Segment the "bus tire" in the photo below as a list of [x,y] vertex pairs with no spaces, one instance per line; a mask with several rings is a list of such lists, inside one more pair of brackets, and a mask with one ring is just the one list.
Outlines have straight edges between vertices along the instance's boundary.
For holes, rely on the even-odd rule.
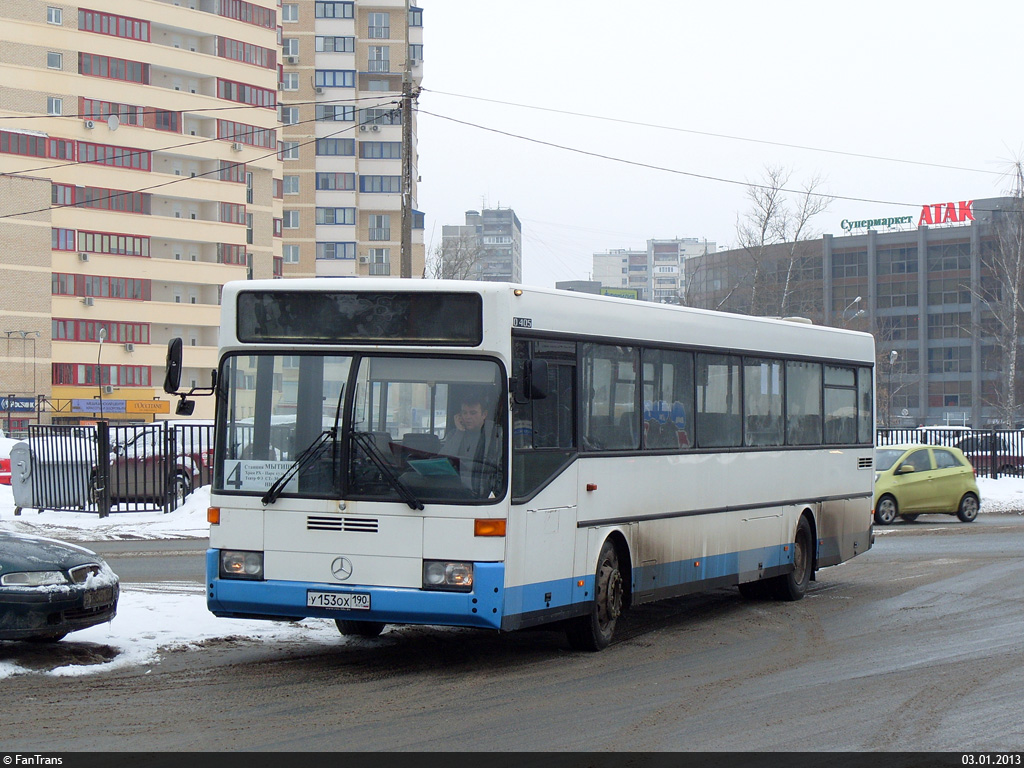
[[776,577],[768,581],[772,595],[777,599],[787,601],[796,601],[802,599],[806,593],[813,568],[813,541],[810,525],[806,517],[801,516],[797,527],[793,545],[794,567],[790,573]]
[[360,621],[337,619],[335,622],[338,629],[341,634],[355,636],[365,638],[374,638],[379,636],[382,632],[386,625],[382,622]]
[[610,643],[619,617],[623,609],[624,601],[624,585],[617,550],[610,539],[604,542],[598,560],[595,577],[595,594],[591,609],[588,614],[571,620],[567,629],[567,637],[570,645],[574,650],[596,652],[605,649]]

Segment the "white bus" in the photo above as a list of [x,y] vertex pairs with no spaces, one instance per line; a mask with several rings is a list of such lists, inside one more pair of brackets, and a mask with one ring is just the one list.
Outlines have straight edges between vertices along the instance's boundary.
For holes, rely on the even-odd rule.
[[499,283],[359,279],[236,282],[224,286],[217,392],[215,455],[207,562],[208,608],[217,616],[275,619],[328,618],[345,634],[376,636],[388,624],[452,625],[508,631],[544,624],[565,630],[573,648],[599,651],[610,642],[620,613],[635,604],[712,588],[734,586],[745,596],[800,600],[818,568],[843,562],[872,546],[874,340],[866,334],[784,320],[766,319]]

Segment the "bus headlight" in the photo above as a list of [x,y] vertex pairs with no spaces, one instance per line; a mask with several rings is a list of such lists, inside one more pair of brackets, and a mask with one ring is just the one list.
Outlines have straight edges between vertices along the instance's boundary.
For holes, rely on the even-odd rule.
[[264,556],[262,552],[240,551],[222,550],[220,554],[220,578],[262,580],[264,569]]
[[423,588],[432,590],[471,591],[473,584],[473,563],[435,560],[424,560],[423,565]]

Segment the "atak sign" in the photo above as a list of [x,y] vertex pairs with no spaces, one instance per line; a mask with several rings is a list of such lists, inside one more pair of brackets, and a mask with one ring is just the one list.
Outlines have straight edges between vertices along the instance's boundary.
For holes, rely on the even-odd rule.
[[953,223],[962,223],[974,220],[973,209],[973,199],[968,201],[950,202],[923,206],[919,217],[918,226],[927,225],[935,225]]

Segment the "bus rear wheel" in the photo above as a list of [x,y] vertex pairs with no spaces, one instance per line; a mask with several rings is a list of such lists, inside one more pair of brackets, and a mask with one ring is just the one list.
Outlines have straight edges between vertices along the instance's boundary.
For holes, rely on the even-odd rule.
[[810,525],[806,517],[801,516],[796,531],[793,547],[794,568],[790,573],[776,577],[768,581],[772,594],[777,600],[794,601],[802,599],[806,593],[813,568],[813,541]]
[[365,638],[374,638],[379,636],[382,632],[386,625],[382,622],[360,621],[337,619],[335,622],[338,629],[341,634],[355,636]]
[[606,540],[602,547],[597,566],[595,577],[595,593],[591,611],[585,616],[577,617],[571,621],[567,630],[567,636],[570,646],[575,650],[595,652],[602,650],[610,644],[619,617],[623,609],[624,601],[624,585],[617,552],[612,540]]

